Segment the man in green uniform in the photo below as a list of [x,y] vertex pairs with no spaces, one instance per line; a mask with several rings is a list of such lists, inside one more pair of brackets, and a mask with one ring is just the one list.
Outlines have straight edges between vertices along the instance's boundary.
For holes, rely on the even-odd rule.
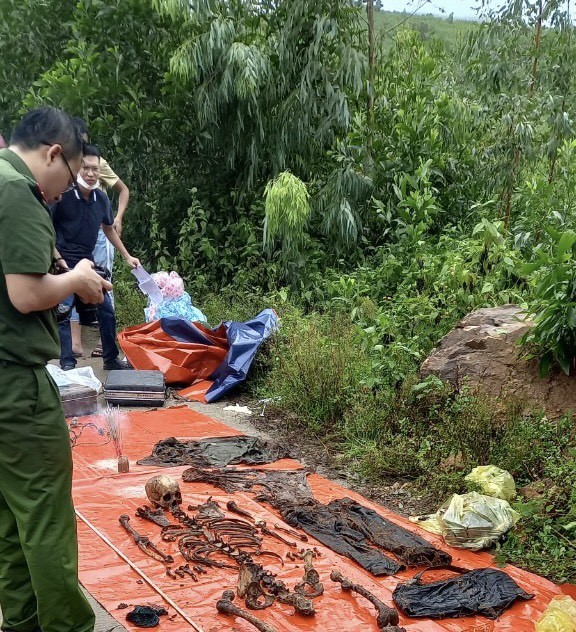
[[13,632],[91,632],[94,628],[94,613],[79,588],[76,524],[71,495],[72,463],[68,429],[63,414],[58,391],[45,368],[46,361],[59,355],[58,333],[54,306],[74,292],[88,303],[103,302],[103,293],[113,287],[93,271],[91,262],[83,260],[71,271],[61,275],[53,275],[55,236],[47,203],[57,201],[63,191],[73,184],[81,163],[82,139],[71,117],[54,107],[31,111],[14,130],[8,148],[0,150],[0,607],[3,615],[2,630]]

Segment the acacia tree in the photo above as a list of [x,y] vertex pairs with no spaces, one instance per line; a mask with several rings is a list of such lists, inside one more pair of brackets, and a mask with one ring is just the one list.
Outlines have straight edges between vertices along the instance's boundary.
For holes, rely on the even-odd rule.
[[18,118],[22,100],[30,85],[53,61],[61,55],[71,34],[71,18],[76,0],[29,0],[25,3],[18,0],[0,0],[0,87],[0,129],[6,136],[13,124]]
[[[570,2],[566,0],[509,0],[496,9],[490,9],[488,1],[482,0],[483,14],[488,20],[482,29],[471,35],[463,51],[465,60],[462,66],[475,86],[476,95],[487,104],[491,111],[500,113],[501,128],[494,138],[492,157],[494,179],[500,182],[502,215],[507,227],[510,223],[514,192],[522,172],[523,163],[526,167],[533,166],[544,154],[550,159],[549,176],[550,182],[554,174],[557,150],[572,134],[570,106],[574,92],[570,71],[574,58],[571,42]],[[489,88],[483,95],[479,87],[483,85]]]
[[184,35],[170,62],[171,72],[189,91],[189,102],[208,143],[230,169],[238,174],[238,180],[252,186],[262,177],[274,176],[288,168],[305,178],[309,178],[311,164],[348,126],[351,115],[351,104],[362,92],[365,56],[361,49],[359,10],[343,0],[282,0],[276,3],[209,0],[192,4],[185,0],[153,0],[157,10],[184,25]]

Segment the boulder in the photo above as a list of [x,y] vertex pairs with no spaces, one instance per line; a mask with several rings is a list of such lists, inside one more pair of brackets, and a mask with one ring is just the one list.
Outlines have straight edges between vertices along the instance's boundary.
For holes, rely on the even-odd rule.
[[539,377],[537,361],[524,359],[523,351],[517,342],[532,325],[518,305],[505,305],[500,307],[480,309],[467,315],[442,339],[437,347],[421,365],[420,372],[422,378],[433,374],[459,388],[466,382],[488,395],[522,402],[525,412],[544,410],[551,417],[557,417],[565,413],[576,412],[576,378],[554,370],[545,378]]

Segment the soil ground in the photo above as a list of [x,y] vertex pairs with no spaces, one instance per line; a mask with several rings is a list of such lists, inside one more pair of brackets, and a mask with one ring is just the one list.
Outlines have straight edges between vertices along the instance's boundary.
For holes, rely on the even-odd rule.
[[[184,402],[171,396],[165,406],[185,403],[188,407],[224,423],[246,434],[280,442],[290,446],[291,456],[301,462],[306,468],[359,493],[372,500],[378,502],[403,515],[413,515],[426,512],[431,509],[426,499],[412,495],[408,483],[401,483],[397,481],[383,482],[378,485],[368,485],[347,465],[349,462],[335,454],[320,440],[304,436],[301,431],[290,430],[289,425],[268,404],[244,397],[225,400],[206,405],[196,402]],[[84,357],[78,359],[78,366],[91,366],[99,380],[105,383],[106,373],[102,367],[102,358],[92,358],[90,354],[98,342],[98,333],[96,329],[83,327],[83,346],[85,353]],[[126,631],[90,594],[86,593],[96,613],[96,623],[95,632],[121,632]],[[237,403],[247,407],[253,412],[249,415],[223,409]]]

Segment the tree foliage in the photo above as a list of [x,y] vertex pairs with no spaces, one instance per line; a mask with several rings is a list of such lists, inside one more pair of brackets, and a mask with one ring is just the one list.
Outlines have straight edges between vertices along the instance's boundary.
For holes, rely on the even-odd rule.
[[[503,298],[531,301],[537,281],[514,270],[515,262],[531,262],[539,243],[553,247],[548,224],[558,231],[556,212],[567,226],[572,221],[571,188],[565,155],[573,137],[575,45],[563,2],[505,2],[463,40],[446,45],[432,36],[424,38],[407,23],[395,32],[393,44],[376,52],[377,65],[368,78],[366,29],[361,10],[345,0],[282,0],[276,3],[211,0],[83,0],[68,4],[51,0],[19,4],[1,0],[6,17],[1,43],[4,119],[14,120],[23,109],[46,103],[57,105],[89,120],[92,136],[133,191],[126,236],[149,266],[173,267],[188,277],[198,291],[228,284],[271,291],[286,283],[311,307],[333,296],[332,276],[345,279],[337,288],[350,288],[374,299],[414,290],[435,319],[450,322],[468,308]],[[439,333],[433,326],[425,343],[419,340],[410,351],[419,355]],[[23,73],[21,58],[34,58]],[[19,31],[30,33],[28,39],[13,35]]]

